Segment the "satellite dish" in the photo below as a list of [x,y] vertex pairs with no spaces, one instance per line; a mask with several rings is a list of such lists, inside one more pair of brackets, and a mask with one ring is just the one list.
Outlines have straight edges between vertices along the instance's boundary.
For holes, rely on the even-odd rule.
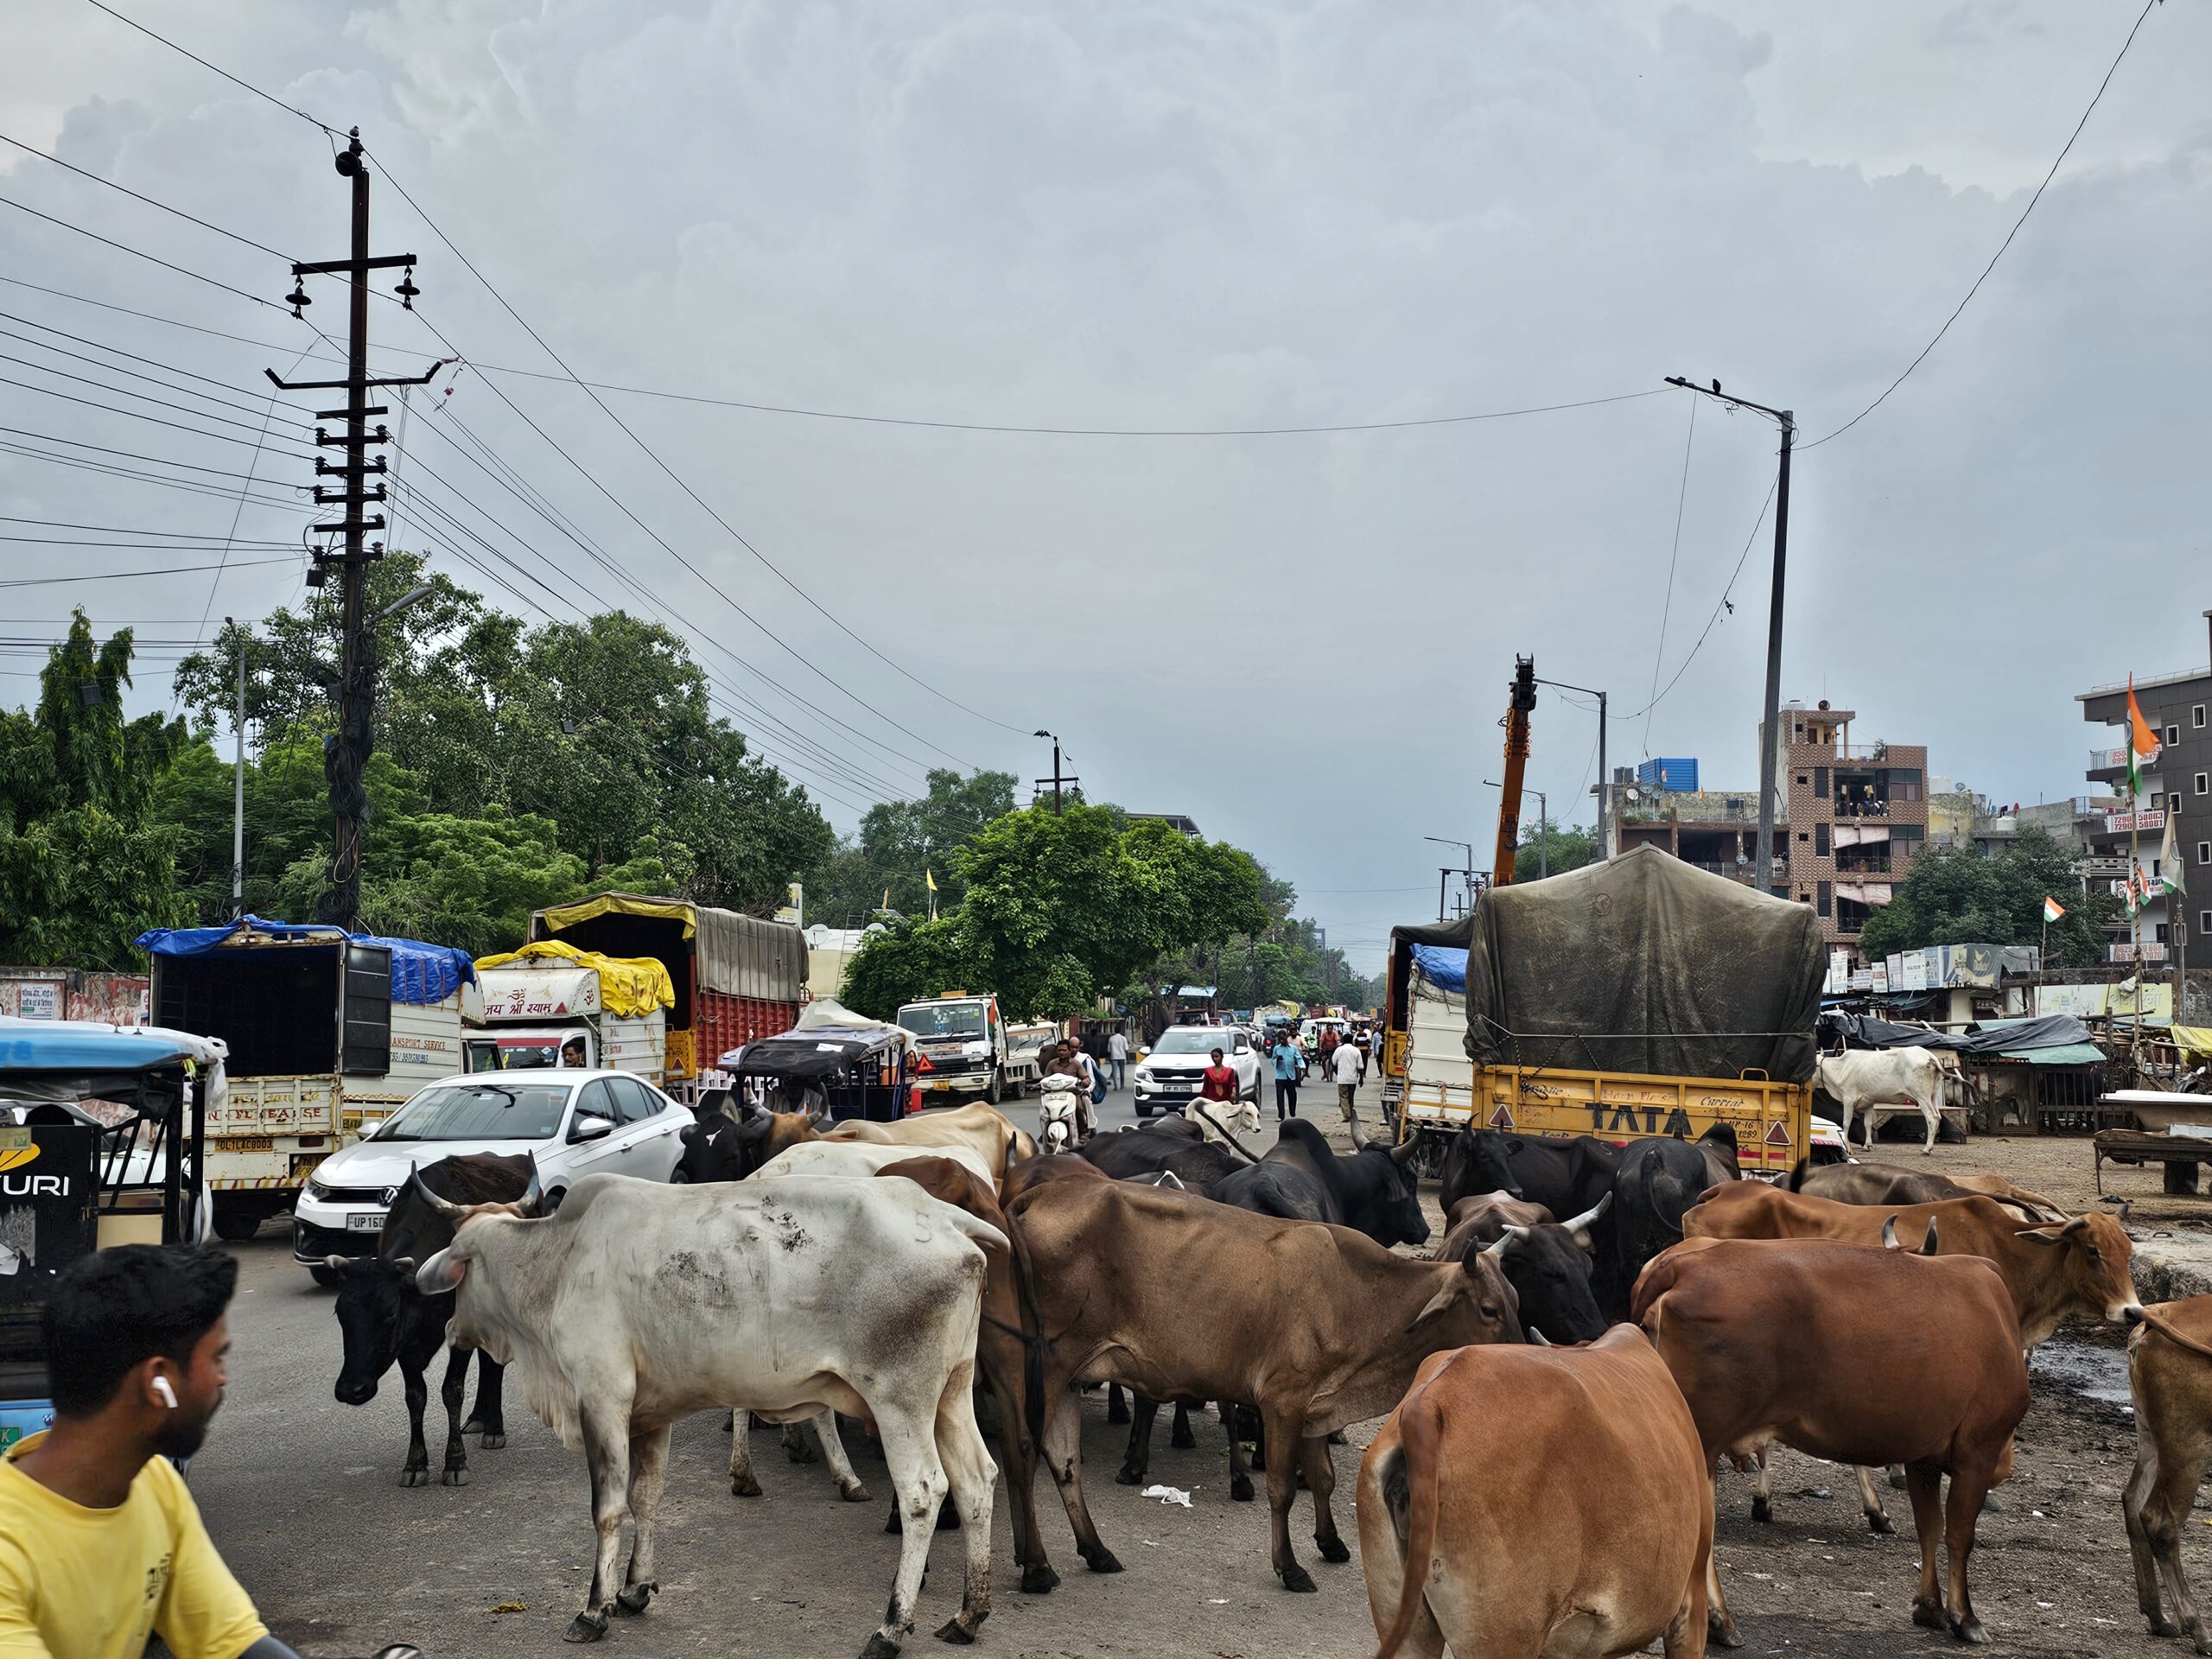
[[1740,851],[1736,855],[1735,862],[1739,868],[1748,866],[1751,861],[1747,855]]
[[1625,789],[1625,798],[1631,802],[1641,799],[1637,786],[1630,785]]

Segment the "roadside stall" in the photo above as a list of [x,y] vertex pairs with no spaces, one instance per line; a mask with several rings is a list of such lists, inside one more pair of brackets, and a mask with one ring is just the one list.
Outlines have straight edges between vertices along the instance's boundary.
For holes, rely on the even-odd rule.
[[0,1018],[0,1447],[44,1427],[49,1418],[39,1322],[54,1280],[73,1262],[97,1249],[124,1244],[204,1239],[210,1226],[203,1167],[208,1101],[222,1099],[226,1050],[221,1042],[162,1028],[127,1029],[95,1023]]

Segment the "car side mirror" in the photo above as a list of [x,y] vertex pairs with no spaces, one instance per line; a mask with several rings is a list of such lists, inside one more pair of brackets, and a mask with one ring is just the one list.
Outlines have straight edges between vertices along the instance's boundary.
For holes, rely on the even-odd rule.
[[579,1114],[573,1121],[568,1138],[571,1144],[581,1143],[602,1138],[611,1133],[614,1126],[611,1120],[594,1114]]

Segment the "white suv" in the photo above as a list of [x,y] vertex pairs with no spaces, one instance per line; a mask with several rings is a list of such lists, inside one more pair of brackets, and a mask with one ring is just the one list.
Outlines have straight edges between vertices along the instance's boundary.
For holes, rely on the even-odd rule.
[[1237,1076],[1237,1099],[1259,1104],[1263,1070],[1260,1052],[1243,1028],[1230,1027],[1179,1026],[1168,1028],[1139,1063],[1135,1072],[1135,1109],[1139,1118],[1148,1118],[1155,1110],[1179,1109],[1198,1096],[1203,1073],[1211,1065],[1211,1052],[1217,1047],[1223,1051],[1224,1062]]
[[611,1173],[669,1181],[683,1150],[679,1131],[695,1122],[690,1110],[633,1074],[618,1071],[544,1068],[461,1075],[426,1085],[367,1136],[321,1161],[306,1183],[295,1206],[295,1260],[309,1268],[319,1282],[335,1282],[327,1258],[372,1255],[384,1219],[412,1168],[461,1154],[533,1154],[550,1208],[585,1173]]

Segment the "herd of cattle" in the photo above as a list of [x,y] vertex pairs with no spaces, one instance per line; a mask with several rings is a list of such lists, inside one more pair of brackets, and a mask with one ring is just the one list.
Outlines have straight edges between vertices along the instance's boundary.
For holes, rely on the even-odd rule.
[[[1316,1588],[1291,1542],[1293,1499],[1305,1487],[1323,1560],[1351,1559],[1333,1515],[1332,1444],[1349,1425],[1383,1416],[1354,1492],[1363,1573],[1382,1655],[1626,1654],[1659,1639],[1670,1659],[1738,1643],[1712,1552],[1717,1465],[1758,1472],[1754,1520],[1771,1516],[1765,1460],[1773,1442],[1856,1468],[1870,1526],[1889,1530],[1868,1469],[1902,1465],[1921,1550],[1914,1621],[1980,1642],[1967,1562],[1986,1492],[2007,1477],[2029,1389],[2024,1353],[2069,1316],[2129,1325],[2139,1451],[2124,1505],[2141,1605],[2153,1629],[2211,1649],[2177,1548],[2212,1444],[2212,1298],[2144,1307],[2133,1287],[2128,1235],[2106,1215],[2073,1216],[1994,1177],[1963,1181],[1865,1163],[1797,1171],[1782,1184],[1741,1179],[1729,1134],[1614,1143],[1463,1130],[1441,1173],[1446,1231],[1433,1248],[1408,1153],[1360,1140],[1347,1155],[1296,1119],[1262,1156],[1173,1120],[1094,1138],[1081,1154],[1038,1156],[1029,1137],[981,1103],[880,1126],[760,1112],[710,1115],[690,1130],[677,1185],[590,1176],[548,1215],[527,1160],[458,1156],[419,1170],[392,1208],[374,1258],[340,1262],[340,1402],[362,1403],[397,1359],[411,1420],[405,1484],[427,1483],[427,1371],[444,1348],[445,1483],[467,1479],[466,1433],[504,1445],[503,1378],[588,1465],[598,1549],[592,1585],[568,1637],[596,1640],[612,1616],[642,1614],[656,1591],[653,1530],[673,1423],[702,1409],[733,1413],[732,1491],[754,1497],[747,1415],[812,1432],[843,1497],[868,1497],[839,1436],[842,1417],[880,1447],[901,1541],[891,1600],[862,1659],[884,1659],[911,1635],[932,1532],[960,1529],[966,1565],[958,1611],[937,1635],[969,1643],[989,1611],[993,1497],[1003,1470],[1023,1592],[1056,1586],[1032,1491],[1041,1463],[1091,1572],[1122,1570],[1084,1503],[1079,1395],[1103,1383],[1136,1400],[1121,1481],[1144,1479],[1156,1409],[1217,1407],[1229,1434],[1232,1498],[1252,1499],[1247,1440],[1264,1469],[1273,1568],[1288,1591]],[[474,1415],[462,1413],[471,1352],[480,1363]]]

